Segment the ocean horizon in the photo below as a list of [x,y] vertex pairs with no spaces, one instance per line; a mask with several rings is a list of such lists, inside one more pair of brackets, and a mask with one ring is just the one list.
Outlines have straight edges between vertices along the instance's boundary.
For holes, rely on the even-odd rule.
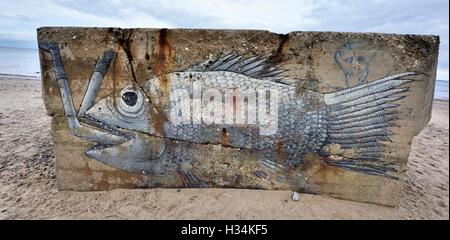
[[[31,77],[40,78],[40,73],[39,54],[37,49],[11,48],[13,47],[0,47],[0,74],[11,75],[27,76]],[[449,100],[449,80],[436,80],[434,98],[444,100]]]

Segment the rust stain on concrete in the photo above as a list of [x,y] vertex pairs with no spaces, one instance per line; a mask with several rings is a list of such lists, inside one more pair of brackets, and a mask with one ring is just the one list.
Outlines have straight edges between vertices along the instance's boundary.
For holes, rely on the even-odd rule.
[[226,128],[222,128],[221,133],[221,141],[222,145],[226,145],[224,146],[228,145],[228,137]]
[[[215,57],[220,53],[237,52],[245,56],[261,57],[278,66],[288,68],[288,80],[296,80],[296,96],[309,103],[301,111],[308,112],[317,111],[326,107],[320,94],[342,88],[343,73],[333,60],[333,53],[348,41],[364,43],[366,49],[385,53],[378,56],[388,56],[388,62],[378,59],[373,59],[370,79],[375,80],[389,74],[413,71],[428,73],[421,81],[412,82],[409,86],[415,97],[399,102],[398,116],[401,120],[395,132],[401,133],[388,143],[390,149],[406,146],[421,126],[411,123],[412,119],[424,122],[430,117],[428,111],[415,111],[416,106],[430,106],[426,97],[432,94],[432,81],[438,43],[438,39],[432,36],[412,36],[381,34],[334,33],[297,32],[286,34],[276,34],[263,31],[231,30],[139,29],[93,28],[88,30],[81,28],[43,28],[38,31],[39,42],[57,42],[63,50],[62,58],[76,106],[81,99],[92,68],[92,61],[100,56],[102,51],[113,46],[117,54],[97,100],[131,83],[146,94],[152,108],[148,117],[152,127],[159,135],[164,136],[164,126],[168,119],[161,107],[170,100],[170,90],[174,81],[169,74]],[[190,151],[192,161],[212,186],[275,189],[297,189],[309,184],[319,185],[319,193],[330,193],[344,198],[373,201],[354,189],[369,184],[397,184],[397,181],[353,172],[348,169],[327,165],[322,152],[307,153],[298,165],[289,165],[295,153],[304,154],[292,150],[289,140],[271,141],[270,146],[271,162],[265,167],[259,164],[265,153],[259,149],[240,148],[235,146],[237,133],[230,127],[219,126],[212,131],[214,145],[207,141],[197,144],[187,140],[180,140],[172,147],[182,153],[173,152],[166,158],[157,159],[168,165],[180,160],[174,157]],[[66,132],[55,136],[55,145],[62,149],[58,156],[59,168],[81,166],[89,173],[73,174],[66,177],[60,175],[61,189],[107,189],[117,187],[134,188],[138,186],[154,187],[158,184],[163,187],[178,187],[183,181],[175,170],[163,176],[149,174],[145,180],[139,172],[129,173],[120,170],[111,172],[111,168],[96,164],[84,166],[86,147],[90,144],[85,141],[74,141],[66,123],[59,128]],[[49,113],[60,119],[64,117],[58,85],[53,74],[54,69],[49,54],[40,52],[42,73],[44,102]],[[152,103],[144,82],[157,77],[161,101],[157,106]],[[393,154],[386,152],[385,160],[403,166],[407,160],[407,151]],[[396,205],[395,193],[386,193],[372,190],[371,195],[388,195],[382,203]],[[334,134],[335,141],[350,145],[346,137],[339,137],[340,132],[331,132],[327,127],[327,136]],[[314,132],[308,132],[294,139],[322,139]],[[308,179],[303,182],[292,180],[295,173]],[[233,96],[233,110],[237,112],[239,105]],[[250,131],[248,137],[253,141],[259,139]],[[238,132],[245,130],[246,125],[236,125]],[[352,152],[345,151],[338,154],[353,157]],[[292,125],[301,124],[300,119],[295,117]],[[304,117],[305,121],[315,123],[314,119]],[[287,135],[298,133],[290,129]],[[307,141],[297,142],[303,147]],[[75,186],[79,181],[86,186]],[[322,117],[322,113],[311,116]],[[119,153],[127,150],[119,148]],[[273,176],[269,168],[275,170]],[[307,94],[312,91],[318,95]],[[399,164],[397,159],[405,160]],[[80,36],[72,40],[73,35]],[[285,177],[290,180],[278,180]],[[197,76],[193,74],[190,81]],[[80,177],[93,178],[88,180]]]

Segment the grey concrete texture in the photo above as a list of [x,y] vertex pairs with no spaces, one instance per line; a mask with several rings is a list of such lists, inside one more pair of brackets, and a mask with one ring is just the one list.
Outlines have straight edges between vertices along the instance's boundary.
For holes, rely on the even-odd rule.
[[[329,195],[334,197],[393,206],[398,204],[412,140],[430,120],[440,38],[433,36],[370,33],[296,32],[280,34],[257,30],[71,28],[44,27],[38,29],[44,104],[49,115],[53,117],[52,131],[55,144],[58,189],[63,190],[106,190],[115,188],[190,187],[223,187],[269,189],[287,189],[295,191]],[[208,126],[201,125],[171,126],[164,113],[170,106],[170,98],[174,86],[183,86],[189,75],[207,85],[223,89],[262,83],[270,88],[280,90],[279,125],[279,136],[267,137],[252,135],[252,128],[220,125]],[[131,91],[141,92],[148,112],[132,119],[142,122],[126,125],[93,110],[106,99],[124,99],[126,86],[133,86]],[[71,97],[76,114],[69,114],[61,93],[65,88]],[[263,70],[248,67],[244,61],[253,57],[266,60],[257,66]],[[157,82],[157,92],[163,95],[156,98],[148,90]],[[100,60],[109,51],[115,53],[110,62]],[[206,60],[220,67],[197,66]],[[50,51],[42,44],[53,44],[58,49]],[[65,77],[58,76],[58,69],[64,69]],[[60,56],[61,66],[55,63],[55,56]],[[282,76],[275,70],[282,69]],[[68,88],[62,87],[66,81]]]

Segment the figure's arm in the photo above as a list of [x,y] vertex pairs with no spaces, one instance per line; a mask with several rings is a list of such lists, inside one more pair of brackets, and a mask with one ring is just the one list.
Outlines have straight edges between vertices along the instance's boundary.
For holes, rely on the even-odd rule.
[[83,117],[88,110],[94,106],[96,98],[100,88],[102,81],[106,74],[108,70],[111,63],[115,56],[115,52],[113,49],[109,49],[101,55],[95,67],[90,79],[89,84],[83,99],[78,115],[79,116]]
[[[84,126],[79,122],[72,98],[70,89],[59,49],[57,43],[40,43],[39,45],[40,49],[48,52],[52,55],[55,73],[59,88],[66,118],[67,117],[69,128],[72,134],[78,137],[94,142],[105,144],[115,144],[124,142],[128,139],[126,135],[119,132],[116,134],[112,134],[109,132],[94,128]],[[97,94],[104,76],[115,54],[113,49],[107,51],[102,55],[97,63],[83,101],[79,116],[83,117],[86,111],[93,106]]]

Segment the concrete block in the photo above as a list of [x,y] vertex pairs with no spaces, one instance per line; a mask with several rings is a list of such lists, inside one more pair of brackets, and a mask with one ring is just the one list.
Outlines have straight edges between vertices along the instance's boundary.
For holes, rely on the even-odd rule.
[[405,35],[370,33],[296,32],[277,34],[266,31],[247,30],[136,29],[44,27],[38,29],[43,95],[47,113],[53,117],[52,131],[56,152],[57,181],[59,190],[106,190],[115,188],[192,187],[224,187],[262,189],[285,189],[303,193],[325,194],[339,198],[394,206],[398,204],[412,140],[430,119],[437,64],[439,40],[436,36]]

